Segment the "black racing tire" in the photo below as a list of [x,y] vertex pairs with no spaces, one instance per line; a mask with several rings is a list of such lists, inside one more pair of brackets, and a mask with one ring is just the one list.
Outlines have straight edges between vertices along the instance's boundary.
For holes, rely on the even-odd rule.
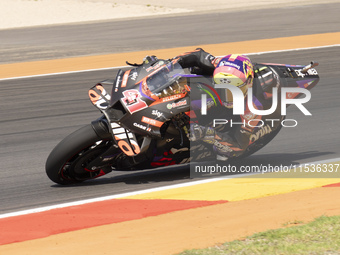
[[88,163],[110,147],[112,144],[112,140],[104,140],[98,136],[91,125],[87,125],[77,130],[62,140],[52,151],[48,157],[45,165],[46,173],[50,180],[58,184],[66,185],[73,184],[98,177],[111,171],[106,169],[104,172],[102,169],[95,171],[90,171],[86,169],[86,163]]

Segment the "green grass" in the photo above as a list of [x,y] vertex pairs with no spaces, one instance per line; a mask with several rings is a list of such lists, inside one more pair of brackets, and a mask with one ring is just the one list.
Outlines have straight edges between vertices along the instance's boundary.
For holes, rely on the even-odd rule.
[[[331,255],[340,254],[340,216],[329,217],[323,216],[318,218],[314,221],[304,225],[290,227],[263,232],[255,234],[240,241],[240,240],[229,242],[222,245],[200,250],[187,250],[179,255],[209,255],[232,254],[266,254],[270,255],[303,254],[315,255],[320,254],[324,254]],[[289,225],[292,223],[288,223],[285,225]],[[302,222],[295,222],[294,224],[298,223]]]

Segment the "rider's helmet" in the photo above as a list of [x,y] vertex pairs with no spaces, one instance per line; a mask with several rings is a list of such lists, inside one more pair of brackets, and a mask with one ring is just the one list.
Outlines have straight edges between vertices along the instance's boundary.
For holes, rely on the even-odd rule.
[[[252,86],[253,82],[254,74],[254,70],[251,61],[247,56],[243,55],[236,54],[232,54],[224,57],[219,60],[213,74],[213,79],[215,84],[223,84],[223,83],[232,85],[238,87],[243,93],[245,97],[247,94],[248,88]],[[224,91],[225,97],[223,95],[223,101],[225,101],[226,107],[231,108],[233,107],[233,100],[231,91],[227,89]]]

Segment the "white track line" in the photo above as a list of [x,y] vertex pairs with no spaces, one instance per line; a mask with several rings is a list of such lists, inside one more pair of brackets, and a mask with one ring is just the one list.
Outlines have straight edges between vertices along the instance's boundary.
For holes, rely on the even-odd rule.
[[[105,68],[91,69],[75,71],[62,72],[45,74],[34,75],[26,76],[15,77],[5,78],[0,79],[0,81],[12,80],[19,79],[31,78],[58,75],[72,74],[76,73],[87,72],[98,71],[109,70],[120,69],[130,67],[128,66],[119,66],[117,67],[111,67]],[[340,44],[336,44],[332,45],[320,46],[312,47],[300,48],[292,49],[280,50],[251,53],[246,53],[243,55],[258,55],[275,53],[279,53],[293,51],[309,50],[316,49],[328,48],[335,47],[339,47],[340,45]],[[217,57],[221,57],[223,56],[219,56]]]
[[[0,219],[17,216],[20,216],[35,213],[43,212],[55,209],[81,205],[97,202],[105,201],[120,198],[136,195],[159,191],[167,190],[176,188],[192,186],[200,184],[208,183],[223,180],[237,178],[258,174],[256,173],[252,174],[239,174],[231,176],[225,176],[214,178],[205,179],[205,180],[194,181],[186,183],[177,184],[154,188],[137,191],[130,192],[119,194],[100,197],[89,199],[71,202],[42,207],[31,209],[14,212],[10,213],[0,214]],[[301,166],[303,166],[306,164],[321,164],[335,162],[340,161],[340,158],[334,158],[330,159],[308,163],[302,163]],[[300,167],[299,164],[296,168]]]
[[269,51],[254,53],[246,53],[243,55],[260,55],[264,54],[277,53],[293,51],[307,50],[318,49],[324,48],[339,47],[340,45],[340,44],[336,44],[332,45],[319,46],[313,47],[299,48],[291,49],[281,50]]

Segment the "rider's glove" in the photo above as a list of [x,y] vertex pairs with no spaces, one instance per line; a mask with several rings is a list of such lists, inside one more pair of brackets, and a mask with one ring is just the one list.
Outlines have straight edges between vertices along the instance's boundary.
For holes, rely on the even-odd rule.
[[191,123],[190,126],[189,139],[191,142],[196,141],[202,140],[202,141],[213,144],[215,140],[215,133],[214,129],[210,127],[206,127],[199,125],[195,123]]
[[190,67],[190,72],[191,74],[202,75],[204,74],[204,72],[201,68],[197,67],[192,67],[191,69]]
[[207,127],[201,126],[195,123],[191,123],[193,124],[190,124],[189,133],[189,137],[188,137],[191,142],[198,141],[202,141],[213,145],[213,149],[216,153],[217,158],[215,159],[222,161],[226,161],[231,155],[232,150],[231,149],[228,145],[220,143],[221,142],[217,140],[215,136],[215,130],[211,127]]
[[193,124],[190,124],[189,135],[189,137],[188,137],[191,142],[201,140],[203,138],[204,134],[204,127],[201,126],[195,123],[191,123]]

